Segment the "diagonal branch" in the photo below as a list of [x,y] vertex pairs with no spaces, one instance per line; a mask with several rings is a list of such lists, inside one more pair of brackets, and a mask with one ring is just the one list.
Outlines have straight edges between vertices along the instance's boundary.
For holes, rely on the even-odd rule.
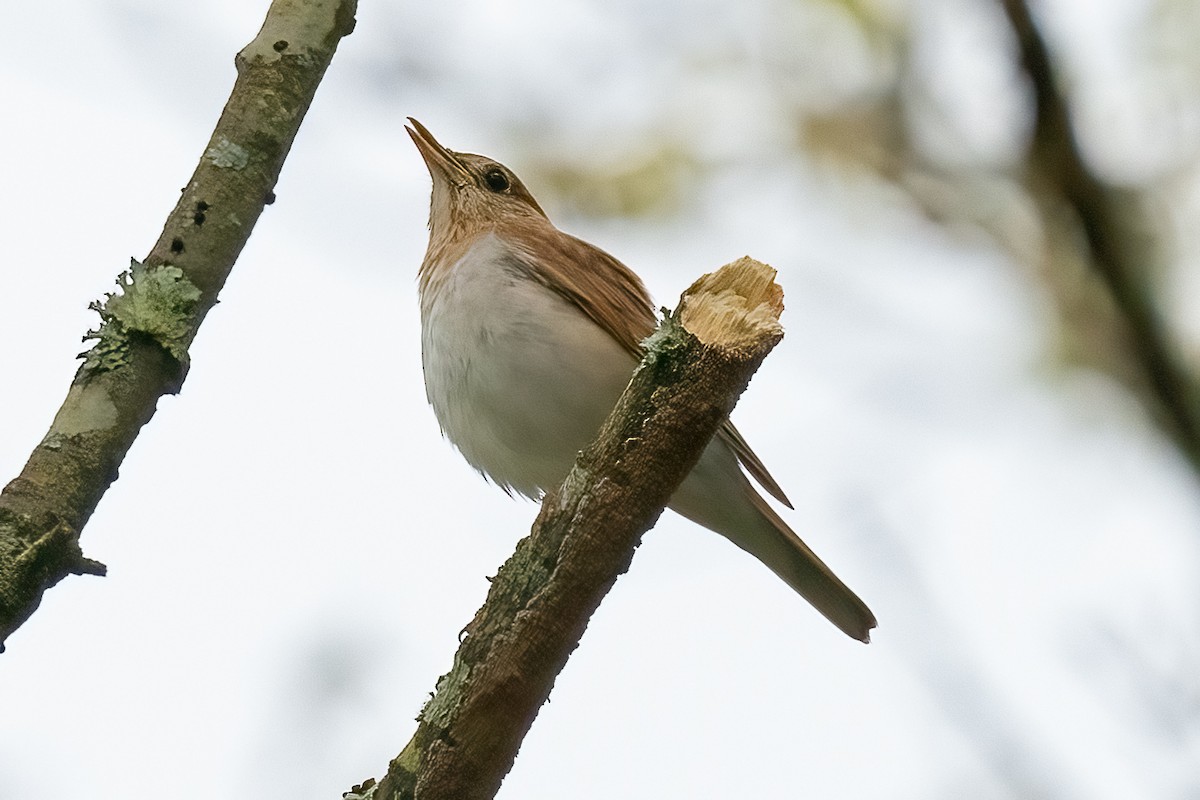
[[340,40],[353,30],[356,0],[274,0],[259,35],[236,56],[237,81],[202,158],[150,254],[117,280],[121,290],[96,307],[103,324],[85,338],[95,340],[45,438],[34,450],[20,475],[0,493],[0,644],[36,610],[44,591],[69,574],[104,574],[104,566],[83,557],[78,538],[143,425],[153,416],[159,396],[178,392],[187,372],[187,349],[212,306],[265,205],[273,201],[273,189],[297,131]]
[[468,627],[450,672],[439,680],[436,694],[422,711],[417,731],[380,784],[366,790],[371,797],[470,800],[491,799],[512,765],[521,742],[601,600],[628,566],[643,533],[656,522],[671,495],[688,473],[766,355],[781,338],[782,291],[774,282],[774,270],[746,257],[698,280],[684,295],[678,308],[646,342],[647,354],[596,439],[581,455],[559,490],[546,496],[532,531],[495,577],[485,604]]
[[1129,349],[1139,368],[1151,399],[1151,409],[1161,426],[1176,442],[1196,471],[1200,472],[1200,400],[1195,377],[1190,372],[1154,305],[1147,266],[1123,219],[1125,212],[1113,188],[1105,184],[1088,168],[1072,128],[1067,100],[1055,76],[1051,55],[1025,0],[1002,0],[1018,42],[1022,66],[1032,85],[1035,98],[1035,126],[1028,154],[1030,172],[1041,188],[1067,205],[1079,221],[1094,271],[1100,278],[1116,310]]

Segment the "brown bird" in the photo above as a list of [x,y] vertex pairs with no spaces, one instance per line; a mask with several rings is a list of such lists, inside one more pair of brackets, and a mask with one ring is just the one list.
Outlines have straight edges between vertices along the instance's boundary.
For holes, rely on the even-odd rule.
[[[590,442],[628,382],[642,351],[640,343],[656,327],[653,306],[640,278],[609,254],[556,228],[517,176],[505,166],[484,156],[448,151],[414,118],[409,132],[432,176],[429,248],[419,271],[423,366],[427,393],[443,432],[472,465],[501,487],[536,499],[562,482],[580,450]],[[865,643],[877,621],[866,605],[805,545],[753,487],[742,468],[782,504],[792,507],[786,496],[728,419],[669,503],[672,510],[724,536],[760,560],[846,634]]]

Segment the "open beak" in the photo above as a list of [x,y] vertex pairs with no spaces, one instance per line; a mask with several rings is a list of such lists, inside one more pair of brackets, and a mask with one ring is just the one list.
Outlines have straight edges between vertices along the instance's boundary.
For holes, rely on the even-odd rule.
[[469,174],[453,152],[442,146],[433,136],[425,126],[412,117],[407,117],[412,126],[404,126],[422,156],[433,178],[441,176],[457,188],[468,183]]

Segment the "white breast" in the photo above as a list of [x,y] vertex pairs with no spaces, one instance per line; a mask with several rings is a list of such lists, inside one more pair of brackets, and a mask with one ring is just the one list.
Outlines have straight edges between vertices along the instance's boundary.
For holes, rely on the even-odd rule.
[[578,451],[589,442],[627,384],[635,363],[633,357],[574,305],[531,278],[521,270],[518,256],[493,234],[481,238],[453,268],[449,276],[422,297],[422,354],[427,394],[443,431],[470,463],[498,483],[532,497],[557,485],[568,471]]

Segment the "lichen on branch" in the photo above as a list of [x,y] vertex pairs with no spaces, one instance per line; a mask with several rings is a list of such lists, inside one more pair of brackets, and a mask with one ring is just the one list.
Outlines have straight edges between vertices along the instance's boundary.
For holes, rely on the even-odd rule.
[[200,290],[188,280],[180,268],[167,264],[157,267],[149,267],[131,258],[131,267],[117,277],[119,293],[108,293],[104,302],[94,301],[88,307],[101,315],[101,326],[84,335],[84,342],[94,340],[96,344],[79,356],[85,360],[81,371],[92,374],[115,369],[123,365],[128,357],[130,336],[138,332],[150,337],[183,366],[187,364],[187,346],[194,331],[194,320],[201,294]]

